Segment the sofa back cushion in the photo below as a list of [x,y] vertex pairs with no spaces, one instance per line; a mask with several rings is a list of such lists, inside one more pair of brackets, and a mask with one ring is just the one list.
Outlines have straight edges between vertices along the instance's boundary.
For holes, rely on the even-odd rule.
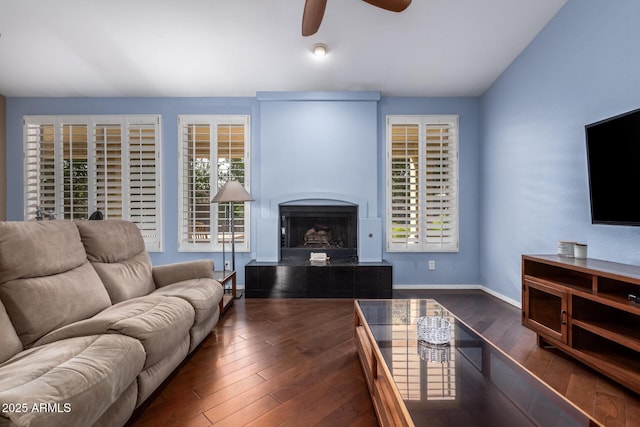
[[110,306],[110,301],[106,290],[99,277],[88,261],[76,227],[71,221],[29,221],[27,222],[0,222],[0,298],[13,325],[24,347],[28,347],[40,337],[51,331],[76,321],[85,319]]
[[7,360],[16,354],[23,350],[23,346],[7,314],[3,304],[0,301],[0,343],[3,343],[0,346],[0,364]]
[[66,221],[10,221],[8,222],[0,222],[0,283],[20,278],[39,277],[51,275],[70,270],[81,265],[87,261],[87,256],[76,228],[72,222]]
[[151,262],[149,256],[145,250],[144,240],[137,226],[131,222],[118,220],[87,221],[76,222],[88,258],[104,283],[112,303],[116,303],[136,297],[147,295],[155,289],[152,273]]

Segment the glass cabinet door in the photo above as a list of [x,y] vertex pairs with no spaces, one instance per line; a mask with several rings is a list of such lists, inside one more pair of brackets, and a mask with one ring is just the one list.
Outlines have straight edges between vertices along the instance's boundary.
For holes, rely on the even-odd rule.
[[524,280],[524,291],[523,324],[541,334],[561,341],[567,344],[567,293],[533,281]]

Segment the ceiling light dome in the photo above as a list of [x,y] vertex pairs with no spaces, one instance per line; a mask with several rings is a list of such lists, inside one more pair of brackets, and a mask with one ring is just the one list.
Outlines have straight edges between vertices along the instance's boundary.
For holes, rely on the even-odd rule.
[[326,45],[322,43],[316,43],[312,48],[312,52],[314,56],[318,57],[322,57],[328,54],[328,49]]

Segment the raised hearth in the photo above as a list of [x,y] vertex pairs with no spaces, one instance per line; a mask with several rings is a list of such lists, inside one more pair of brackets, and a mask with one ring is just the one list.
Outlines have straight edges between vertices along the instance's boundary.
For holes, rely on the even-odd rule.
[[271,262],[258,262],[254,260],[245,266],[245,296],[251,298],[392,298],[392,265],[386,261],[369,263],[363,263],[348,261],[332,261],[326,264],[314,265],[307,260]]

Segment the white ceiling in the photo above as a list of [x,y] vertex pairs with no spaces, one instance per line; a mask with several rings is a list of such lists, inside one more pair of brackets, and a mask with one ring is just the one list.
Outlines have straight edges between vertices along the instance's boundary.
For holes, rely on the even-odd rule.
[[[482,94],[568,0],[416,0],[402,13],[387,12],[359,0],[329,0],[320,30],[311,37],[301,37],[301,23],[304,0],[0,0],[0,94],[11,97],[52,96],[113,97],[130,96],[255,96],[257,91],[372,90],[395,96],[476,96]],[[329,54],[321,59],[311,56],[310,49],[318,41],[329,45]]]

